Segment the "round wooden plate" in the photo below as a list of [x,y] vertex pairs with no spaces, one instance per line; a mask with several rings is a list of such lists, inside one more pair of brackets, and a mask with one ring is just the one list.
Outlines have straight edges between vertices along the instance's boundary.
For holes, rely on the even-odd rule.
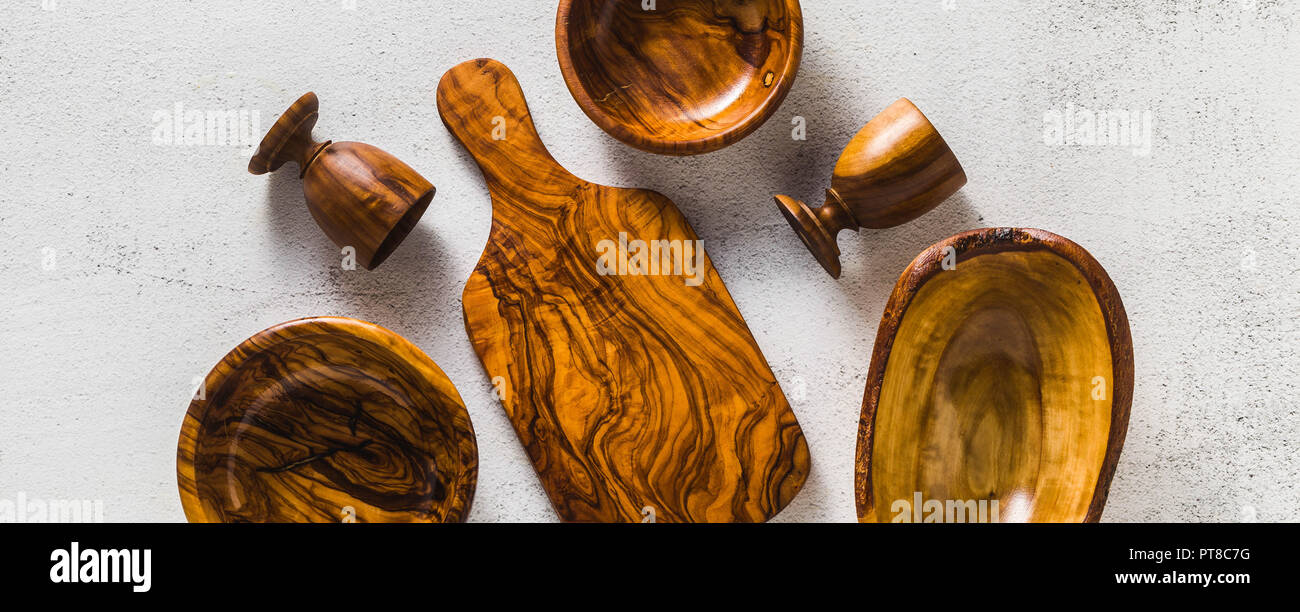
[[651,8],[640,0],[561,0],[557,15],[556,38],[558,60],[568,89],[584,112],[606,132],[625,143],[649,152],[672,155],[689,155],[715,151],[747,136],[765,122],[781,104],[794,81],[801,58],[803,29],[801,9],[798,0],[656,0]]
[[856,468],[856,494],[859,518],[862,522],[976,522],[975,514],[991,522],[1094,522],[1100,518],[1126,433],[1133,388],[1133,355],[1128,320],[1118,292],[1098,262],[1080,246],[1056,234],[1034,229],[995,228],[962,233],[935,244],[920,254],[900,277],[882,318],[871,363],[860,423]]
[[405,339],[377,325],[346,318],[323,317],[295,320],[264,330],[234,348],[210,373],[186,413],[178,446],[178,481],[183,509],[190,522],[460,522],[468,515],[477,479],[477,446],[469,416],[453,384],[430,358]]

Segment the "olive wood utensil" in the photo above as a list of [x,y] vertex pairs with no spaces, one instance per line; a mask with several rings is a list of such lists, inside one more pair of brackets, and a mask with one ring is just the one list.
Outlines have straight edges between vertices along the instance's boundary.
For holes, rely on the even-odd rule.
[[651,8],[639,0],[561,0],[557,15],[556,32],[557,56],[566,85],[582,110],[605,132],[625,143],[648,152],[671,155],[691,155],[718,150],[751,134],[775,112],[789,91],[798,70],[803,44],[802,14],[798,0],[657,0]]
[[903,271],[883,314],[869,371],[860,423],[856,464],[856,497],[859,519],[864,522],[909,522],[907,503],[918,497],[942,504],[997,500],[1000,522],[1094,522],[1100,519],[1127,430],[1133,389],[1133,352],[1127,316],[1118,292],[1100,264],[1080,246],[1060,236],[1036,229],[992,228],[958,234],[926,249]]
[[435,189],[427,180],[395,157],[371,145],[354,142],[315,141],[311,134],[318,117],[319,102],[315,94],[309,92],[296,101],[276,122],[264,138],[249,165],[249,172],[258,175],[277,170],[288,161],[297,162],[309,210],[319,226],[339,247],[355,247],[358,262],[369,271],[379,266],[398,246],[422,216],[434,195]]
[[[766,520],[786,506],[802,486],[809,471],[809,453],[800,426],[745,322],[685,217],[668,198],[653,191],[600,186],[575,177],[551,157],[537,132],[518,81],[504,64],[483,58],[458,65],[441,77],[436,104],[447,129],[462,143],[481,169],[492,200],[492,224],[487,245],[461,296],[468,335],[488,375],[497,380],[502,404],[558,515],[565,521],[753,522]],[[697,283],[676,274],[599,273],[599,243],[665,240],[698,253]]]
[[478,453],[471,420],[453,384],[431,359],[404,338],[373,324],[347,318],[323,317],[290,321],[262,331],[237,346],[208,374],[201,392],[192,401],[184,419],[177,451],[178,481],[183,509],[189,522],[460,522],[468,515],[476,484]]
[[837,161],[824,206],[814,208],[784,195],[775,196],[779,209],[807,247],[832,277],[839,278],[841,271],[836,235],[843,229],[857,230],[861,227],[878,229],[896,226],[916,218],[934,208],[966,184],[967,178],[957,158],[931,123],[911,101],[904,98],[897,101],[865,125],[848,144]]

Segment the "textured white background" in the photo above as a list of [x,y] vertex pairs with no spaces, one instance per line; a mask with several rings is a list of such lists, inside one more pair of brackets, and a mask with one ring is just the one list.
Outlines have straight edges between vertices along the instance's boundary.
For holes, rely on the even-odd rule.
[[[459,294],[488,236],[489,202],[480,174],[437,119],[432,93],[442,72],[461,60],[493,56],[519,76],[543,137],[558,160],[579,176],[603,184],[653,188],[671,197],[693,222],[794,406],[812,449],[814,472],[781,521],[851,521],[856,426],[868,361],[881,311],[897,275],[922,248],[960,230],[999,225],[1040,227],[1067,236],[1090,250],[1108,270],[1127,305],[1135,346],[1136,384],[1130,429],[1104,518],[1115,521],[1300,520],[1297,394],[1298,251],[1300,16],[1295,1],[1146,1],[804,0],[806,42],[802,68],[786,103],[764,127],[733,147],[702,157],[675,159],[637,152],[608,137],[581,113],[561,81],[553,44],[555,2],[356,1],[356,11],[341,10],[342,1],[77,1],[6,0],[0,14],[0,497],[103,499],[108,521],[183,521],[174,477],[174,445],[193,382],[242,339],[270,325],[299,316],[333,314],[372,320],[410,338],[440,364],[466,397],[483,460],[471,521],[550,521],[552,512],[463,332]],[[338,252],[309,218],[294,170],[267,177],[249,176],[245,152],[226,146],[156,146],[153,117],[180,102],[189,110],[260,110],[263,131],[296,97],[311,89],[322,99],[318,138],[363,141],[388,150],[425,174],[440,190],[420,225],[379,271],[340,271]],[[918,221],[894,229],[842,235],[844,279],[830,280],[791,232],[771,202],[773,192],[818,201],[841,149],[863,122],[904,94],[928,113],[962,161],[972,181],[958,196]],[[1043,113],[1068,106],[1153,112],[1153,151],[1143,159],[1120,147],[1048,146]],[[808,140],[791,140],[791,119],[807,119]]]

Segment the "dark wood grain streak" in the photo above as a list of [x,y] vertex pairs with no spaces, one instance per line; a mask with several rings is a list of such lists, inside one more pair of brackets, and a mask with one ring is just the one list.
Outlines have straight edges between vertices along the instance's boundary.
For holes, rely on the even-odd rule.
[[354,517],[357,522],[458,522],[469,513],[477,476],[477,447],[470,419],[454,386],[429,358],[404,339],[377,326],[348,318],[311,318],[284,323],[257,334],[234,349],[207,375],[205,397],[194,399],[186,415],[178,448],[178,480],[185,513],[190,522],[338,522]]
[[[933,384],[959,390],[983,383],[1001,391],[1036,390],[1044,395],[1017,406],[1005,401],[990,406],[956,405],[960,413],[992,408],[994,422],[1004,426],[1023,415],[1045,422],[1061,409],[1089,410],[1089,404],[1108,412],[1081,416],[1073,428],[1024,428],[1013,422],[1009,426],[1032,433],[1003,444],[1002,467],[972,466],[1020,479],[1018,491],[1007,490],[1005,478],[991,495],[1019,495],[1027,513],[1015,520],[1096,522],[1100,519],[1127,431],[1133,391],[1133,350],[1127,315],[1114,284],[1099,263],[1080,246],[1060,236],[1037,229],[991,228],[962,233],[934,244],[919,255],[901,275],[882,317],[867,379],[859,428],[855,493],[860,521],[882,521],[890,500],[877,500],[873,494],[878,479],[904,477],[918,466],[906,457],[879,456],[881,401],[891,358],[900,350],[898,342],[916,342],[915,338],[899,339],[900,329],[910,321],[924,325],[929,318],[953,318],[959,331],[948,347],[962,343],[961,333],[981,342],[976,352],[1019,360],[1026,368],[1003,368],[995,375],[958,377],[938,371],[934,380],[912,389],[906,411],[920,416],[933,408]],[[1070,355],[1086,353],[1108,357],[1109,402],[1089,402],[1077,396],[1086,392],[1093,371],[1042,374],[1046,359],[1069,362]],[[937,278],[952,280],[968,275],[978,291],[949,291],[943,308],[914,307],[915,299]],[[917,440],[930,458],[963,461],[952,454],[961,448],[969,465],[971,449],[986,444],[971,440],[968,428],[962,438]],[[1019,340],[1007,325],[979,326],[975,318],[999,315],[1063,322],[1055,327],[1027,327],[1035,333]],[[1054,465],[1038,450],[1050,445],[1065,449]],[[956,270],[942,269],[948,247],[956,252]],[[1092,300],[1070,300],[1081,283]],[[968,482],[946,482],[934,488],[968,489]],[[1060,494],[1050,499],[1039,495],[1040,489],[1053,488]],[[1086,323],[1094,318],[1103,329],[1089,331]],[[1028,374],[1028,381],[1017,380],[1017,369]],[[1106,352],[1100,354],[1090,343],[1100,343]],[[1046,486],[1039,473],[1054,478]],[[1045,401],[1051,393],[1059,402]]]
[[584,112],[603,130],[627,144],[653,153],[687,155],[714,151],[746,137],[770,117],[780,105],[796,77],[802,50],[802,16],[798,0],[656,0],[654,11],[644,9],[641,0],[562,0],[558,9],[556,31],[557,54],[566,85]]
[[[763,521],[779,512],[801,488],[809,470],[809,453],[798,422],[731,297],[706,255],[703,284],[689,287],[680,276],[598,275],[595,244],[625,232],[638,239],[697,240],[694,230],[670,200],[652,191],[606,187],[582,181],[557,164],[542,144],[515,76],[499,62],[482,59],[458,65],[443,76],[437,91],[438,109],[447,127],[480,165],[492,199],[492,225],[488,243],[462,294],[466,328],[487,373],[506,381],[503,405],[559,516],[566,521],[641,521],[648,506],[658,521]],[[496,117],[505,118],[506,140],[491,139]]]

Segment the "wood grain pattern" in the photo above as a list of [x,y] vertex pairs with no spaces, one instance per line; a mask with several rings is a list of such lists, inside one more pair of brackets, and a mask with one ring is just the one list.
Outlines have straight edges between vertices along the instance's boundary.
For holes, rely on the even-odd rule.
[[781,105],[796,76],[802,52],[802,15],[798,0],[657,0],[653,10],[646,10],[640,0],[561,0],[556,25],[557,54],[566,85],[584,112],[606,132],[625,143],[652,153],[686,155],[710,152],[732,144],[757,129]]
[[355,247],[358,262],[369,271],[378,266],[394,251],[422,216],[434,196],[435,189],[426,179],[395,157],[373,146],[355,142],[318,142],[311,136],[318,117],[319,102],[315,94],[309,92],[296,101],[272,126],[249,165],[250,173],[259,175],[276,170],[289,161],[295,162],[299,168],[308,207],[317,224],[339,247]]
[[326,317],[290,321],[260,332],[231,351],[206,377],[204,391],[188,408],[178,446],[178,482],[185,514],[193,522],[459,522],[469,513],[477,476],[477,446],[470,418],[453,384],[427,356],[401,337],[376,325],[350,319]]
[[837,161],[824,205],[815,209],[784,195],[775,196],[779,209],[809,249],[832,277],[839,278],[841,271],[836,235],[843,230],[857,230],[862,227],[878,229],[896,226],[915,219],[936,207],[966,184],[967,178],[962,166],[937,130],[912,102],[905,98],[897,101],[869,122],[852,138]]
[[[1052,233],[1030,229],[994,228],[963,233],[933,245],[916,258],[900,278],[882,318],[869,374],[860,424],[855,488],[860,521],[889,522],[898,518],[894,503],[920,494],[924,500],[998,500],[1001,522],[1095,522],[1100,518],[1127,429],[1133,386],[1132,346],[1127,317],[1116,288],[1099,264],[1080,246]],[[943,261],[955,252],[956,269],[943,270]]]
[[[489,376],[505,381],[502,403],[559,516],[566,521],[641,521],[648,507],[657,521],[762,521],[776,514],[794,497],[808,475],[809,454],[798,422],[720,277],[703,252],[703,284],[689,286],[680,275],[599,275],[597,243],[626,233],[632,239],[697,241],[696,233],[671,201],[656,192],[598,186],[571,175],[550,156],[535,129],[518,82],[504,65],[484,58],[458,65],[443,76],[437,92],[438,109],[447,127],[479,163],[494,205],[489,241],[463,293],[466,330]],[[504,140],[493,140],[494,129],[504,126]]]

